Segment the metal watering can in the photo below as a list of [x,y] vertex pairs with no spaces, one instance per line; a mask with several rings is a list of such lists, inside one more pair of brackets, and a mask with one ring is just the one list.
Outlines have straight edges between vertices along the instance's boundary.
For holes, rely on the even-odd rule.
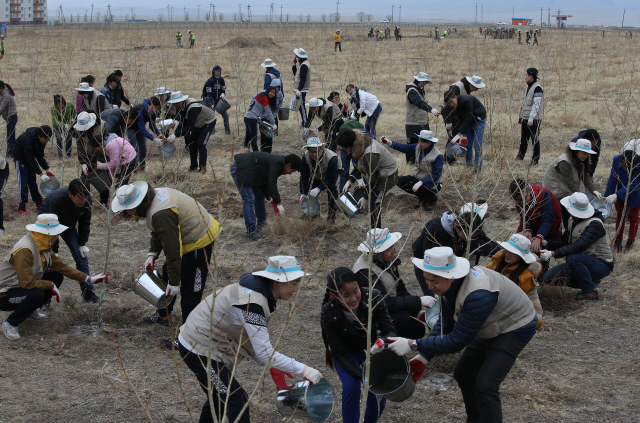
[[267,121],[260,121],[259,124],[260,133],[269,138],[273,138],[275,134],[275,132],[272,127],[272,124]]
[[409,362],[406,357],[396,355],[391,349],[384,349],[383,351],[371,356],[370,363],[370,391],[377,395],[382,396],[393,402],[401,402],[411,397],[415,389],[415,383],[412,378]]
[[315,198],[310,196],[306,196],[301,202],[300,206],[302,210],[305,215],[311,215],[312,217],[316,217],[320,215],[321,209],[321,205],[319,201]]
[[59,188],[60,188],[60,182],[54,177],[55,178],[50,178],[49,181],[40,183],[40,189],[43,195],[46,197],[54,191]]
[[313,385],[308,381],[300,382],[297,383],[287,390],[282,390],[277,393],[276,404],[279,413],[284,417],[301,421],[316,422],[324,422],[328,420],[332,413],[334,405],[334,394],[330,385],[327,380],[323,378],[317,384]]
[[163,140],[162,146],[158,146],[159,154],[162,156],[167,157],[171,157],[175,152],[177,148],[174,143],[169,142],[165,140]]
[[134,292],[145,300],[157,309],[165,309],[176,297],[171,297],[167,298],[165,294],[166,290],[166,286],[162,280],[158,276],[157,271],[147,271],[138,278],[134,286]]
[[594,198],[591,202],[592,206],[601,213],[604,220],[607,220],[610,215],[612,214],[613,206],[609,203],[603,198],[599,199]]

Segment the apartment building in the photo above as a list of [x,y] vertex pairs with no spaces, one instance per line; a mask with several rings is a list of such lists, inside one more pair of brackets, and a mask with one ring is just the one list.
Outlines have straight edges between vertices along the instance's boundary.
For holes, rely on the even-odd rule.
[[0,23],[4,23],[13,25],[32,24],[46,24],[47,16],[47,0],[0,0]]

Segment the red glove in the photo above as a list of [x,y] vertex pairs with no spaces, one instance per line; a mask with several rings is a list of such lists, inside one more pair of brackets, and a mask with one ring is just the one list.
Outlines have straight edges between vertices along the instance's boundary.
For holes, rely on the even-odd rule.
[[293,379],[293,375],[274,368],[270,369],[271,376],[278,390],[286,390],[290,389],[293,385],[287,385],[285,375],[292,379]]
[[107,273],[104,278],[100,278],[95,281],[92,281],[92,283],[96,284],[103,283],[108,284],[109,282],[109,274]]
[[520,116],[518,119],[518,124],[521,125],[522,123],[522,119]]
[[279,214],[279,211],[277,206],[279,205],[272,200],[270,201],[275,213],[278,214]]
[[296,65],[297,63],[297,57],[298,56],[294,57],[293,64]]
[[58,304],[59,302],[60,304],[60,293],[57,287],[54,284],[54,286],[51,290],[52,296],[55,296]]
[[343,105],[343,110],[345,113],[348,109],[348,107],[346,103]]
[[463,135],[460,140],[460,144],[462,147],[466,147],[468,143],[468,141],[467,137]]
[[428,361],[423,355],[419,354],[409,362],[411,371],[411,376],[414,382],[418,382],[425,372]]
[[48,170],[45,172],[47,173],[45,174],[51,178],[55,178],[55,175],[49,170]]
[[418,319],[421,321],[426,323],[426,311],[420,311],[418,315]]
[[384,342],[382,338],[378,338],[371,348],[370,352],[371,352],[372,355],[382,351],[383,350],[385,346]]

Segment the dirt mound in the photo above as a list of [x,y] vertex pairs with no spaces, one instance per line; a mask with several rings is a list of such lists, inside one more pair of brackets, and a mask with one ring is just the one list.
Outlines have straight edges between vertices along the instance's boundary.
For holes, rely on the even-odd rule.
[[264,48],[276,46],[277,48],[277,44],[269,37],[265,38],[255,38],[237,37],[232,39],[226,44],[221,48]]

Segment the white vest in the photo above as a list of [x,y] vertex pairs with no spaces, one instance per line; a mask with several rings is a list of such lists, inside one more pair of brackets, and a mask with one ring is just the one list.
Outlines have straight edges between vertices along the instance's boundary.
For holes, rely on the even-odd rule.
[[[537,87],[542,87],[536,80],[528,89],[528,93],[525,89],[525,94],[519,117],[525,120],[528,120],[533,107],[534,97],[534,92]],[[541,120],[543,117],[543,101],[541,101],[540,106],[534,119],[537,120]]]
[[543,181],[543,187],[546,188],[559,200],[567,196],[569,196],[573,193],[565,182],[561,174],[556,171],[556,167],[560,162],[565,161],[572,165],[572,171],[574,180],[579,186],[582,192],[582,184],[577,170],[571,163],[565,153],[553,160],[546,172]]
[[306,78],[303,85],[302,89],[305,90],[309,90],[310,88],[311,73],[309,60],[308,59],[303,62],[303,63],[299,65],[295,75],[294,82],[294,89],[298,89],[298,87],[300,83],[300,71],[303,66],[307,66],[307,71]]
[[51,255],[51,251],[43,253],[47,262],[47,266],[43,268],[40,252],[37,247],[36,243],[30,232],[16,243],[0,265],[0,293],[4,293],[11,289],[21,287],[17,276],[15,267],[10,262],[12,255],[21,248],[28,248],[32,251],[33,257],[32,271],[34,279],[38,280],[41,279],[45,268],[49,267],[52,259]]
[[[590,255],[609,263],[613,262],[613,258],[606,234],[599,239],[587,249],[583,251],[583,254]],[[602,223],[599,218],[593,217],[594,218],[587,219],[573,226],[574,224],[573,218],[570,218],[568,223],[571,236],[571,241],[572,243],[578,240],[582,234],[583,230],[592,222],[597,220]]]
[[411,88],[408,89],[405,95],[406,117],[406,125],[424,125],[428,124],[429,120],[429,113],[425,110],[421,109],[417,106],[409,102],[409,95],[411,91],[415,91],[420,97],[425,102],[425,97],[414,83],[411,83]]
[[[341,158],[334,152],[330,150],[323,148],[321,152],[321,157],[316,162],[316,167],[313,167],[311,163],[311,158],[307,156],[306,162],[311,174],[313,178],[317,180],[324,181],[327,177],[327,173],[329,162],[333,157],[337,157],[337,166],[338,170],[342,170]],[[339,184],[339,177],[338,182]]]
[[[390,297],[396,297],[397,295],[395,281],[392,276],[383,269],[378,266],[374,264],[371,264],[371,269],[378,278],[378,279],[383,285],[385,289]],[[352,270],[355,274],[356,273],[361,270],[369,270],[368,253],[363,253],[356,262]],[[376,282],[375,277],[372,281],[373,285],[375,285],[377,281]]]
[[[431,151],[418,162],[414,168],[413,176],[420,180],[425,177],[432,174],[432,164],[441,153],[439,151],[434,145]],[[415,154],[416,159],[420,157],[419,155],[420,153],[419,144],[417,144]],[[440,178],[434,182],[441,183],[442,181],[443,175],[441,174]]]
[[378,169],[371,169],[372,172],[379,172],[381,177],[388,177],[396,173],[398,169],[398,166],[396,160],[390,152],[375,140],[372,139],[370,145],[364,149],[364,154],[357,159],[356,165],[359,171],[363,174],[370,176],[370,171],[362,159],[369,153],[376,153],[380,154],[380,159]]

